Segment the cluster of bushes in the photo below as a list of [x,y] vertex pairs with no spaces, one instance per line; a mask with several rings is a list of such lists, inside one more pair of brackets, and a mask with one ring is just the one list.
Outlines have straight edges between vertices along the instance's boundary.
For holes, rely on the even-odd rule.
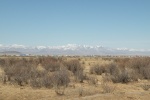
[[21,86],[25,85],[29,85],[33,87],[39,88],[43,87],[50,88],[55,88],[57,94],[58,93],[63,94],[63,91],[60,91],[62,87],[65,88],[67,87],[70,81],[71,73],[74,75],[75,79],[81,82],[83,82],[84,76],[83,72],[83,68],[79,62],[78,60],[63,61],[63,60],[59,58],[49,57],[40,57],[38,58],[1,58],[0,61],[0,67],[4,72],[3,76],[1,76],[3,83],[8,83],[17,84]]
[[139,79],[150,79],[150,58],[148,57],[136,57],[134,58],[129,58],[131,59],[127,58],[121,59],[117,58],[119,59],[114,59],[114,61],[110,63],[106,64],[101,64],[95,65],[90,68],[90,73],[93,74],[102,75],[104,73],[107,78],[109,77],[109,79],[115,83],[127,83],[131,81],[137,81]]
[[80,82],[83,82],[84,79],[86,79],[86,75],[84,75],[83,70],[83,68],[80,63],[79,60],[72,60],[70,61],[64,63],[64,64],[68,70],[72,72],[74,75],[76,80]]
[[[59,57],[58,58],[52,57],[33,57],[28,58],[12,57],[7,57],[3,58],[0,58],[0,70],[3,70],[4,73],[0,75],[3,83],[6,84],[6,83],[17,84],[21,86],[28,85],[29,85],[35,88],[39,88],[43,87],[48,88],[54,88],[56,93],[59,94],[64,94],[65,89],[73,79],[77,82],[81,83],[85,80],[90,84],[97,86],[98,82],[98,80],[96,76],[97,75],[102,75],[103,79],[103,82],[102,87],[105,91],[103,92],[110,92],[114,91],[115,87],[111,84],[107,84],[110,82],[117,83],[127,83],[132,81],[136,81],[139,79],[150,79],[150,58],[148,57],[143,57],[123,58],[112,58],[106,59],[108,62],[97,64],[93,66],[90,67],[90,74],[95,74],[95,75],[91,75],[87,74],[87,75],[83,72],[84,68],[80,62],[79,63],[80,59],[67,60],[63,60],[63,58]],[[147,89],[149,89],[149,85],[146,85],[142,87]]]

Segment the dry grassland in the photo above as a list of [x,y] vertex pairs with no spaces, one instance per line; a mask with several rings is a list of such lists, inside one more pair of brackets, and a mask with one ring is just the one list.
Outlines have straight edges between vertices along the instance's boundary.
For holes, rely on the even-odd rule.
[[150,80],[149,82],[150,76],[150,58],[146,57],[124,58],[114,58],[92,57],[30,57],[26,58],[26,57],[22,58],[12,57],[1,57],[0,60],[0,100],[149,100],[150,96]]

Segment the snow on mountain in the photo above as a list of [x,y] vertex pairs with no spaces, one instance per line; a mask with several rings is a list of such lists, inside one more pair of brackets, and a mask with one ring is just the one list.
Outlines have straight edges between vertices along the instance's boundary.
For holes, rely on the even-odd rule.
[[28,54],[45,55],[50,55],[48,54],[53,55],[150,55],[150,48],[149,50],[139,49],[140,50],[136,49],[122,48],[109,48],[97,45],[96,46],[84,45],[70,44],[59,46],[33,46],[35,47],[20,45],[16,44],[10,45],[6,45],[0,44],[0,52],[7,51],[16,51]]
[[79,46],[80,45],[72,44],[66,44],[68,45],[58,46],[49,46],[49,49],[57,49],[70,50],[76,50]]
[[34,47],[40,50],[48,48],[45,46],[36,46],[38,47]]
[[121,50],[125,51],[126,50],[131,50],[127,48],[117,48],[117,50]]
[[22,45],[14,44],[9,47],[11,48],[17,48],[26,49],[26,46]]

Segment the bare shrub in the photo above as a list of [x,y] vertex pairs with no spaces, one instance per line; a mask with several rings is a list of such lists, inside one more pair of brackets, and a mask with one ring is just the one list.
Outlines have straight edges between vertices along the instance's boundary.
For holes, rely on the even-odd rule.
[[[5,77],[4,83],[6,83],[6,81],[13,82],[11,83],[16,83],[21,86],[29,83],[33,87],[43,87],[50,88],[54,86],[54,85],[61,86],[65,86],[66,83],[66,85],[70,82],[67,70],[64,70],[60,69],[64,67],[62,61],[63,63],[62,59],[58,59],[53,57],[48,57],[30,58],[15,58],[11,57],[13,58],[6,58],[2,60],[1,58],[0,61],[0,65],[4,65],[3,67],[5,75],[8,79],[8,81]],[[49,75],[47,74],[50,73],[55,73],[51,75]],[[81,76],[79,73],[78,76]]]
[[[117,82],[118,79],[118,82],[126,83],[130,81],[137,81],[139,79],[150,79],[150,72],[149,74],[150,68],[150,58],[148,57],[135,57],[133,58],[128,59],[130,58],[123,59],[119,58],[118,57],[117,61],[116,61],[119,66],[119,70],[122,72],[120,73],[112,76],[114,77],[112,78],[114,82]],[[127,70],[124,69],[129,69]]]
[[148,67],[144,67],[140,69],[140,72],[144,79],[150,79],[150,64]]
[[51,62],[47,63],[45,66],[44,64],[44,68],[48,71],[52,72],[57,71],[60,69],[60,63],[58,62]]
[[43,86],[42,83],[42,78],[34,78],[36,79],[32,79],[30,82],[30,85],[35,88],[41,88]]
[[53,57],[49,56],[47,57],[39,57],[39,63],[43,64],[41,65],[46,65],[50,63],[48,62],[57,62],[59,60]]
[[131,81],[129,74],[127,70],[122,70],[121,73],[117,74],[111,76],[112,81],[115,83],[121,83],[119,82],[123,83],[127,83]]
[[146,84],[146,83],[142,85],[141,84],[141,88],[146,91],[148,91],[150,88],[150,84]]
[[15,61],[11,59],[11,63],[7,63],[4,67],[4,71],[6,76],[7,76],[9,82],[15,82],[19,85],[21,86],[25,83],[26,84],[28,84],[28,82],[30,78],[31,74],[30,75],[31,69],[33,66],[32,64],[28,63],[28,61],[22,59],[16,60],[19,62],[15,62]]
[[4,71],[0,66],[0,81],[2,81],[5,85],[7,80],[7,74],[6,76]]
[[117,65],[121,68],[125,68],[130,59],[131,58],[115,58],[114,60]]
[[128,73],[129,71],[129,74],[131,81],[138,81],[138,79],[142,79],[143,76],[139,73],[136,71],[132,69],[129,69]]
[[47,88],[52,88],[53,87],[52,80],[51,76],[47,75],[43,77],[42,80],[42,85]]
[[[111,77],[111,79],[114,83],[121,83],[119,82],[123,83],[127,83],[131,81],[131,79],[129,71],[124,68],[119,68],[116,63],[112,62],[108,64],[107,63],[105,67],[107,78],[105,75],[105,79],[111,80],[110,79]],[[110,78],[108,78],[109,76]]]
[[142,77],[139,78],[150,79],[150,73],[149,75],[150,67],[150,58],[148,57],[136,57],[138,58],[133,58],[128,62],[127,66],[135,71],[137,72],[135,73],[139,73]]
[[39,59],[39,63],[48,71],[55,72],[53,71],[58,71],[60,68],[61,63],[59,63],[63,60],[60,58],[56,58],[48,56],[49,57],[40,57]]
[[[105,80],[107,78],[109,80],[111,79],[114,83],[121,83],[119,82],[123,83],[127,83],[131,81],[131,80],[128,70],[118,68],[118,66],[116,65],[117,64],[112,62],[104,65],[97,65],[91,68],[90,71],[92,73],[96,73],[98,75],[102,75],[102,73],[108,74],[107,75],[107,77],[105,75]],[[111,78],[108,78],[109,77]]]
[[78,60],[72,60],[70,61],[64,63],[64,64],[68,70],[69,70],[75,75],[75,79],[80,82],[84,82],[83,81],[85,78],[85,76],[83,72],[83,68]]
[[0,67],[4,66],[6,62],[4,59],[0,59]]
[[75,74],[77,71],[82,70],[83,70],[83,68],[78,60],[70,60],[72,61],[65,62],[65,65],[67,69],[71,71]]
[[107,73],[105,74],[103,74],[102,77],[102,84],[101,85],[104,93],[111,93],[115,91],[116,87],[112,82],[111,75]]
[[51,76],[44,74],[46,75],[41,76],[43,77],[39,77],[32,79],[31,79],[30,83],[32,87],[37,88],[45,87],[46,88],[52,88],[53,87],[52,80]]
[[90,68],[90,73],[93,74],[101,75],[101,74],[106,72],[106,70],[104,66],[102,65],[97,65],[99,64],[95,65],[94,66]]
[[52,79],[52,84],[55,89],[55,92],[58,94],[64,94],[64,91],[65,89],[68,85],[70,81],[69,76],[69,74],[67,70],[65,69],[61,69],[61,70],[54,72],[51,77]]
[[112,62],[108,64],[107,64],[105,68],[106,68],[106,72],[110,74],[110,75],[114,75],[119,74],[120,70],[116,64],[117,63]]
[[15,67],[13,66],[8,66],[4,68],[4,71],[8,78],[8,81],[11,81],[11,77],[14,76],[15,72]]
[[84,74],[83,70],[79,70],[74,74],[75,76],[75,80],[81,82],[79,83],[83,83],[83,80],[87,79],[86,78],[86,74]]
[[27,84],[28,84],[28,81],[30,77],[30,72],[31,66],[28,66],[28,64],[22,65],[22,63],[17,63],[14,67],[14,71],[12,76],[14,80],[18,83],[18,85],[22,86],[23,84],[22,85],[23,82]]
[[60,96],[65,94],[64,93],[66,87],[62,86],[60,87],[55,87],[55,93]]
[[51,77],[47,74],[48,72],[41,67],[40,66],[36,67],[32,66],[29,74],[30,76],[30,85],[35,88],[39,88],[43,87],[50,88],[52,83],[51,82]]
[[109,82],[105,82],[105,84],[104,81],[102,84],[102,88],[104,93],[113,93],[115,91],[116,87],[115,85]]
[[40,88],[43,87],[50,88],[54,87],[55,88],[55,92],[58,92],[59,95],[59,93],[62,94],[63,90],[61,89],[65,89],[68,85],[70,81],[69,76],[69,75],[68,71],[64,69],[60,69],[59,71],[51,72],[53,73],[49,74],[45,72],[46,73],[38,73],[37,71],[33,73],[33,76],[31,80],[31,86],[34,87]]
[[54,86],[66,86],[67,88],[69,81],[70,83],[69,74],[67,71],[68,70],[62,69],[61,70],[54,72],[52,76],[52,81]]
[[98,80],[96,76],[92,75],[91,75],[87,77],[87,81],[89,84],[97,86],[98,82]]
[[117,63],[111,62],[109,63],[103,64],[99,64],[95,65],[90,68],[90,73],[93,74],[101,75],[103,73],[110,73],[111,75],[119,73],[119,69],[116,64]]

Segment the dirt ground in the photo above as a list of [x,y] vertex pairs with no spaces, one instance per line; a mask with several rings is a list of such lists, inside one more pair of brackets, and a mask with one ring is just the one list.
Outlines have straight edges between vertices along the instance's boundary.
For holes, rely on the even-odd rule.
[[0,84],[0,100],[149,100],[150,96],[150,91],[147,91],[143,90],[140,86],[144,83],[142,82],[136,82],[138,83],[122,84],[117,84],[116,90],[112,93],[103,93],[101,87],[97,86],[98,87],[93,86],[89,86],[84,83],[83,83],[82,87],[83,91],[83,96],[79,96],[79,92],[81,87],[80,84],[76,84],[76,87],[74,88],[72,87],[68,87],[65,91],[65,95],[60,96],[56,95],[55,91],[52,89],[48,89],[44,88],[40,89],[34,89],[30,87],[23,87],[11,85],[6,85]]
[[[98,80],[98,84],[96,85],[89,84],[87,81],[82,82],[84,83],[71,82],[67,88],[66,87],[64,95],[58,95],[56,94],[54,89],[41,88],[37,89],[37,88],[35,89],[29,86],[20,86],[8,83],[6,84],[2,84],[4,83],[0,82],[0,100],[149,100],[150,98],[150,90],[145,90],[141,87],[146,84],[150,84],[150,81],[146,80],[139,80],[135,82],[131,82],[127,84],[117,83],[109,83],[111,84],[115,87],[114,91],[111,93],[104,93],[101,85],[102,83],[102,76],[98,75],[96,75],[96,76]],[[108,63],[106,62],[101,62],[102,60],[103,59],[87,58],[81,58],[80,61],[85,67],[84,71],[85,71],[88,75],[90,66],[96,63],[100,63],[99,62],[104,63]],[[2,71],[1,72],[2,74]],[[83,95],[80,95],[81,94]]]

